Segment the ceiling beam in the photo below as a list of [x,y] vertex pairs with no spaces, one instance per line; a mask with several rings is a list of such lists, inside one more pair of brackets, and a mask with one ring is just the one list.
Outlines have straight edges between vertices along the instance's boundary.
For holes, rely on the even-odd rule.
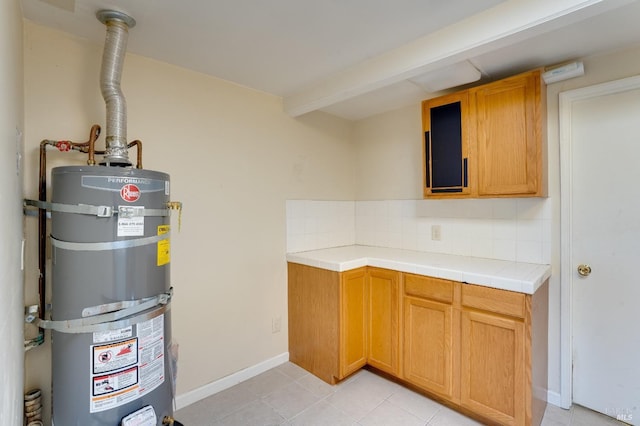
[[630,3],[635,0],[508,0],[492,8],[400,47],[357,64],[319,83],[287,96],[283,100],[285,112],[294,117],[329,106],[439,68],[521,41]]

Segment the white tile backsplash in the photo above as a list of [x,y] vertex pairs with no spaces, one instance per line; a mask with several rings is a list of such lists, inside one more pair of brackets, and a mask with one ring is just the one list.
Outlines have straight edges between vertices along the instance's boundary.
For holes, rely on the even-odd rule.
[[[367,201],[336,201],[288,200],[286,205],[287,219],[287,251],[291,253],[354,244],[385,247],[515,261],[547,264],[551,262],[550,243],[551,239],[550,200],[542,197],[521,199],[395,200]],[[432,240],[432,225],[441,226],[441,241]]]
[[517,228],[516,237],[518,241],[535,241],[542,242],[542,219],[517,219]]
[[518,240],[516,247],[516,261],[522,262],[539,263],[544,263],[542,258],[543,252],[542,241],[522,241]]
[[493,240],[492,251],[491,250],[492,256],[489,257],[491,258],[510,261],[516,261],[516,249],[517,247],[515,239],[497,239]]
[[355,201],[328,201],[306,200],[287,200],[286,204],[287,242],[287,252],[291,253],[310,250],[355,244]]
[[492,238],[502,240],[516,240],[517,236],[517,220],[501,219],[492,219]]

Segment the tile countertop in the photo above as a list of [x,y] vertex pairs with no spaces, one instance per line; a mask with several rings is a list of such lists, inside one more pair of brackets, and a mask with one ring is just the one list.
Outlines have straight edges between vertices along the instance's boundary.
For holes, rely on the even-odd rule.
[[371,266],[474,284],[528,294],[532,294],[551,276],[551,266],[546,264],[537,264],[481,258],[388,248],[354,245],[287,254],[286,261],[324,269],[341,272],[364,266]]

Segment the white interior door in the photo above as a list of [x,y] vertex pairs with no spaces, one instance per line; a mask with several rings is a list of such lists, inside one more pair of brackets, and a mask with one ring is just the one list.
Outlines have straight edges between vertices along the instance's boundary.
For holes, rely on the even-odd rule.
[[[571,268],[570,279],[572,298],[573,402],[590,408],[631,424],[640,425],[640,86],[601,93],[572,102],[570,124],[570,195],[569,200],[571,260],[563,264],[563,268]],[[579,265],[583,265],[583,277],[578,271]]]

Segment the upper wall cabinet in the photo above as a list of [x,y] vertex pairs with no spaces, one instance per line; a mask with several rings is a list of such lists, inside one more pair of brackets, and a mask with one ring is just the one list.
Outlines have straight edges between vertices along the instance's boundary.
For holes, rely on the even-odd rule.
[[541,70],[530,72],[423,102],[424,156],[424,198],[475,197],[546,197],[546,90],[541,78]]

